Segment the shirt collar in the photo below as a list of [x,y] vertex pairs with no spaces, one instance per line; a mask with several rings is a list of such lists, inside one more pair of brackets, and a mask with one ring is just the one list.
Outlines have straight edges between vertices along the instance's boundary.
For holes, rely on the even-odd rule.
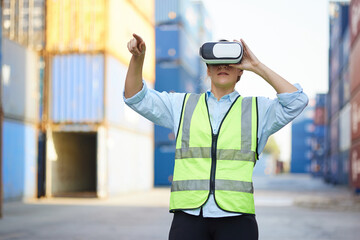
[[[230,102],[234,102],[236,99],[240,94],[235,90],[231,93],[226,95],[221,98],[222,99],[226,100],[227,98]],[[217,100],[214,95],[211,91],[211,89],[208,89],[206,92],[207,99],[208,98],[215,98],[213,99]]]

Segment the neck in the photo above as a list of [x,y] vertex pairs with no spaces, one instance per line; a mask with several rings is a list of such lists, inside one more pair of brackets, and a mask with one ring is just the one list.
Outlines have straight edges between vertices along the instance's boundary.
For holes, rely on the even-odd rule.
[[216,87],[216,86],[212,84],[211,88],[211,92],[214,94],[215,98],[217,98],[218,101],[224,96],[233,92],[234,91],[234,87],[228,88],[222,88]]

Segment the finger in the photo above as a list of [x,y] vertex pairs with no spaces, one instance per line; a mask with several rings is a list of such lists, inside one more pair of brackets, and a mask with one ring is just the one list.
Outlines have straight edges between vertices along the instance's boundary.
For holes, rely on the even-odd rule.
[[139,47],[139,49],[143,54],[146,50],[146,46],[144,42],[142,42]]
[[142,38],[138,35],[134,33],[133,32],[133,37],[136,39],[139,44],[142,42],[144,42]]

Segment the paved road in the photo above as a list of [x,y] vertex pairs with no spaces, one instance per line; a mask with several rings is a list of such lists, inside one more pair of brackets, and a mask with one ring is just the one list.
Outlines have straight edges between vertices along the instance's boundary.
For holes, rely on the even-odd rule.
[[[169,189],[164,188],[145,192],[128,194],[108,200],[59,198],[51,199],[32,200],[25,203],[13,202],[4,204],[4,217],[0,222],[0,239],[80,239],[109,239],[138,240],[142,239],[157,240],[167,239],[168,232],[172,217],[168,212]],[[260,239],[278,239],[298,239],[351,240],[360,239],[360,201],[352,196],[348,189],[324,184],[321,180],[311,178],[305,175],[285,175],[276,177],[254,177],[257,218],[260,230]]]

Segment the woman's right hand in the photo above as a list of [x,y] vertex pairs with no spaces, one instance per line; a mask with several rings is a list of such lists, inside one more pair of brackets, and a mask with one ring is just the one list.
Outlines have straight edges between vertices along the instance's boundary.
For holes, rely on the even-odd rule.
[[143,56],[145,55],[146,47],[145,43],[141,37],[134,33],[133,36],[133,38],[128,42],[127,46],[130,53],[132,53],[133,56]]

